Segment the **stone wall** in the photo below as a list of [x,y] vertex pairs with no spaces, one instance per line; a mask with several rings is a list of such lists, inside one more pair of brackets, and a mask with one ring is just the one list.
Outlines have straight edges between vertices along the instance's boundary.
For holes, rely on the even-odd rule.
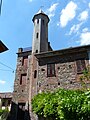
[[[19,103],[25,103],[25,111],[29,112],[29,97],[30,83],[30,77],[31,71],[30,73],[31,58],[31,52],[21,52],[18,54],[17,61],[16,72],[15,76],[14,87],[13,95],[12,104],[12,108],[10,116],[9,120],[10,119],[17,120],[18,106]],[[26,74],[25,84],[20,84],[21,75],[23,74]],[[24,66],[22,63],[23,63],[23,59],[25,56],[28,56],[27,64],[26,62]],[[29,120],[29,116],[28,117],[27,115],[28,119]]]
[[[38,117],[34,115],[32,111],[31,102],[31,101],[33,97],[34,96],[40,92],[45,91],[52,91],[58,88],[73,89],[78,89],[82,88],[82,86],[80,82],[79,78],[81,74],[77,74],[77,71],[76,60],[81,60],[81,59],[85,60],[86,65],[87,67],[89,63],[88,56],[88,55],[86,51],[82,52],[79,52],[74,54],[70,53],[66,54],[58,55],[57,56],[53,55],[49,57],[46,56],[42,58],[39,58],[35,57],[35,55],[30,52],[24,52],[18,53],[17,63],[15,79],[14,85],[13,100],[13,106],[16,106],[11,108],[14,110],[12,110],[15,116],[12,117],[16,119],[17,119],[18,103],[25,103],[25,109],[27,109],[30,115],[31,119],[32,120],[36,120],[37,118]],[[51,63],[55,64],[55,76],[51,77],[48,77],[47,74],[47,64],[49,64]],[[26,74],[26,84],[22,85],[20,85],[21,74]],[[23,60],[23,57],[28,55],[27,67],[22,64]],[[40,119],[42,119],[41,117]]]
[[[51,91],[57,88],[73,89],[80,89],[82,87],[80,82],[79,77],[82,74],[77,74],[77,71],[76,60],[83,59],[85,60],[86,66],[88,66],[88,57],[87,52],[82,52],[84,53],[70,54],[63,56],[56,56],[48,58],[47,57],[39,59],[38,75],[37,86],[38,93],[39,92],[50,90]],[[55,63],[55,69],[56,75],[53,77],[47,77],[47,63]]]

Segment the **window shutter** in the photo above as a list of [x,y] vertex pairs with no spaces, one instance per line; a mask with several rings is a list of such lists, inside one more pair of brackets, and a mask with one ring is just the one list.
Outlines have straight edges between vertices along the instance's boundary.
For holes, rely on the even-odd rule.
[[81,73],[86,67],[85,62],[85,60],[78,60],[76,61],[77,69],[77,73]]
[[81,60],[82,70],[86,69],[85,60]]
[[47,76],[50,77],[55,76],[55,64],[47,64]]

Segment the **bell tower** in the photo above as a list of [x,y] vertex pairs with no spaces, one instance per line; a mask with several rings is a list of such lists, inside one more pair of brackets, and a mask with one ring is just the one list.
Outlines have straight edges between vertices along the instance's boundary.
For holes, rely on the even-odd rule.
[[32,49],[32,53],[37,53],[44,52],[48,51],[48,27],[49,17],[40,9],[37,14],[34,15],[33,19],[34,27],[33,36]]

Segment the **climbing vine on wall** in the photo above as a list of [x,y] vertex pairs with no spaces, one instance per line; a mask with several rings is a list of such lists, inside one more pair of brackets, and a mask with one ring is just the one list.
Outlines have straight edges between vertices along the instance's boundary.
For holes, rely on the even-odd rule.
[[[80,76],[80,79],[83,89],[86,89],[89,88],[87,86],[88,83],[90,83],[90,66],[88,66],[85,70],[83,70],[82,75]],[[90,85],[90,84],[89,85]]]

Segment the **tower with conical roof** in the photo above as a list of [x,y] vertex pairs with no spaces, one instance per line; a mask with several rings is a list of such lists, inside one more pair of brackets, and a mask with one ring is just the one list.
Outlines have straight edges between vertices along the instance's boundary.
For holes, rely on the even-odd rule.
[[44,52],[48,51],[48,27],[49,17],[40,9],[37,14],[35,14],[33,18],[34,26],[33,36],[32,49],[32,53],[37,53]]

